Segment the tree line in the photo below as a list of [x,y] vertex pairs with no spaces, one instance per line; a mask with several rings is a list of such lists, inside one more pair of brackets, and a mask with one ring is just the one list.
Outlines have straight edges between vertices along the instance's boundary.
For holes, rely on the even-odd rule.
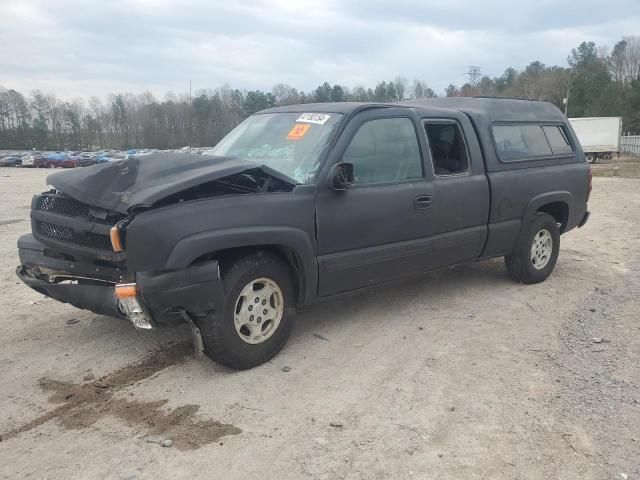
[[[112,148],[179,148],[191,144],[195,146],[212,146],[248,115],[269,107],[301,103],[355,101],[393,102],[408,99],[436,97],[436,92],[423,81],[398,76],[392,80],[378,82],[374,89],[358,86],[351,88],[326,82],[307,93],[284,83],[277,84],[269,91],[235,89],[228,85],[213,89],[201,89],[192,96],[170,92],[160,101],[148,92],[140,94],[123,93],[108,95],[105,99],[97,98],[64,100],[53,94],[36,90],[27,95],[0,87],[0,149],[78,150]],[[548,101],[567,111],[568,116],[622,116],[624,132],[640,132],[640,36],[628,36],[621,39],[609,53],[607,47],[597,47],[594,42],[583,42],[569,53],[566,66],[547,66],[538,61],[531,62],[522,72],[509,66],[501,76],[493,78],[486,76],[460,85],[450,84],[443,93],[447,96],[468,96],[479,95],[525,98]]]

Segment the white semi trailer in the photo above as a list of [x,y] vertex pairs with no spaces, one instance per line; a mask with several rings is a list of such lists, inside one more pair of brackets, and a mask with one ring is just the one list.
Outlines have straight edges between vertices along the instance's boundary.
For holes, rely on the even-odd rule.
[[622,130],[622,117],[585,117],[583,118],[569,118],[572,127],[581,145],[588,163],[595,163],[600,159],[610,159],[615,154],[619,154]]

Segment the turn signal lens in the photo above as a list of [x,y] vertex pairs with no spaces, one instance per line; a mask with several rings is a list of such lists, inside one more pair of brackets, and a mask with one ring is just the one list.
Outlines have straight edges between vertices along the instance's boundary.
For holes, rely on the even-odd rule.
[[115,287],[115,294],[116,298],[121,299],[136,297],[137,293],[137,288],[135,283],[131,283],[127,284],[117,284]]
[[121,240],[120,236],[120,232],[117,226],[113,226],[110,230],[110,238],[113,250],[116,252],[122,252],[124,251]]

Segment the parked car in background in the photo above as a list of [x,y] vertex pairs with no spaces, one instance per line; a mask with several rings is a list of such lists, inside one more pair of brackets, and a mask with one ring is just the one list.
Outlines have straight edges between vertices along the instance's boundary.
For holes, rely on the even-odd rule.
[[74,168],[79,166],[82,159],[83,158],[79,155],[74,155],[76,156],[70,156],[67,158],[61,161],[59,165],[55,165],[60,167],[63,168]]
[[86,167],[94,165],[98,163],[95,156],[91,155],[83,154],[83,156],[82,154],[77,162],[77,166],[80,167]]
[[42,156],[42,152],[37,152],[33,151],[35,152],[30,152],[25,155],[22,159],[22,167],[29,168],[30,168],[34,167],[34,163],[36,158]]
[[54,165],[54,167],[61,168],[75,168],[77,165],[74,160],[71,160],[68,158],[59,163],[58,165]]
[[42,156],[39,156],[35,158],[33,163],[33,167],[38,168],[49,168],[51,162],[47,157],[46,155]]
[[60,167],[63,161],[67,159],[68,155],[63,152],[57,152],[50,154],[46,155],[44,161],[41,165],[45,168],[53,168]]
[[[124,157],[124,159],[132,158],[135,157],[137,158],[150,155],[154,153],[157,153],[157,150],[145,149],[138,149],[134,151],[130,154],[131,150],[127,151]],[[119,159],[118,155],[114,156],[115,159]]]
[[36,168],[45,168],[47,164],[47,161],[45,156],[41,156],[34,158],[33,167]]
[[584,117],[582,118],[569,118],[570,123],[579,141],[588,163],[596,163],[600,159],[607,160],[620,153],[622,129],[622,117]]
[[22,162],[22,158],[20,156],[14,155],[11,155],[0,158],[0,166],[5,167],[12,167],[21,166]]

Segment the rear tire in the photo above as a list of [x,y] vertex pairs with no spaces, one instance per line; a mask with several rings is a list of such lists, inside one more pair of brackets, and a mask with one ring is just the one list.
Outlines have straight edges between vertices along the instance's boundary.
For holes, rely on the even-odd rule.
[[594,154],[593,154],[590,153],[585,155],[586,162],[590,164],[594,164],[597,163],[597,156]]
[[538,212],[527,228],[520,241],[513,255],[505,256],[505,263],[508,275],[512,279],[517,282],[527,284],[534,284],[544,281],[552,272],[555,266],[559,252],[560,242],[560,233],[556,218],[546,213]]
[[215,361],[228,367],[242,370],[254,367],[270,360],[281,350],[287,341],[294,327],[295,305],[295,291],[288,266],[278,256],[265,252],[259,252],[236,259],[229,267],[223,269],[223,283],[226,294],[226,304],[223,311],[214,313],[197,321],[203,340],[205,354]]

